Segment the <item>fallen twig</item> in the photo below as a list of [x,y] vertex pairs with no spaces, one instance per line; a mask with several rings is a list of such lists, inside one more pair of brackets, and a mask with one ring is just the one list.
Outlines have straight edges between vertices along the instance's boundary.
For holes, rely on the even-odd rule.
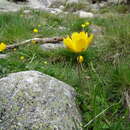
[[36,41],[38,44],[38,42],[47,43],[56,43],[61,41],[64,39],[61,37],[53,37],[51,38],[34,38],[23,41],[22,42],[10,45],[7,46],[7,49],[10,49],[21,46],[22,45],[28,44],[29,43],[32,41]]

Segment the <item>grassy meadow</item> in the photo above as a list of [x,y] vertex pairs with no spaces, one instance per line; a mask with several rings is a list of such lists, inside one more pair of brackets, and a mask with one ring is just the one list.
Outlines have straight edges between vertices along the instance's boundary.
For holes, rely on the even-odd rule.
[[[130,83],[130,14],[125,13],[120,11],[125,10],[123,6],[119,11],[115,8],[116,15],[111,15],[112,11],[108,13],[107,17],[84,18],[80,18],[72,14],[66,14],[56,15],[50,14],[46,12],[42,12],[35,10],[31,10],[30,14],[24,14],[22,10],[16,13],[0,13],[0,42],[3,42],[7,44],[12,44],[17,43],[24,40],[36,37],[48,37],[59,36],[64,37],[74,32],[78,32],[82,31],[81,24],[88,21],[92,24],[102,28],[102,35],[95,34],[92,45],[84,52],[80,54],[85,58],[79,73],[78,66],[75,54],[66,49],[62,49],[50,51],[42,51],[38,44],[32,44],[32,43],[13,49],[7,50],[1,53],[5,53],[9,56],[5,59],[0,59],[0,77],[4,77],[10,73],[28,70],[36,70],[44,73],[54,77],[74,87],[77,92],[77,97],[76,102],[79,108],[82,115],[83,121],[82,126],[84,130],[130,130],[130,113],[129,108],[126,102],[126,98],[125,93],[129,91]],[[100,12],[104,15],[110,9],[102,9]],[[34,33],[33,30],[34,28],[38,29],[39,33]],[[92,30],[88,27],[89,28],[85,29],[91,33]]]

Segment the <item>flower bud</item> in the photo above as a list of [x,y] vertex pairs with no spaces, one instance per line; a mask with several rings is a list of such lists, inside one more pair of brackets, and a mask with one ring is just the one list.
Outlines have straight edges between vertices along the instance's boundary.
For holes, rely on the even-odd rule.
[[82,63],[84,60],[83,56],[78,56],[77,59],[78,63]]

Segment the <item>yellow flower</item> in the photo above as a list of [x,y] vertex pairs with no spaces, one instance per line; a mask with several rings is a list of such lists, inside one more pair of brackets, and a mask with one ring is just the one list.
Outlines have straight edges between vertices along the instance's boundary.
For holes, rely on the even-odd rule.
[[79,32],[81,33],[74,32],[71,37],[71,39],[68,35],[68,37],[63,39],[64,44],[68,47],[66,48],[68,48],[72,51],[76,53],[79,53],[86,50],[89,46],[93,38],[93,34],[92,33],[89,37],[87,31],[86,33],[84,32]]
[[44,61],[44,64],[48,64],[48,62],[46,61]]
[[18,49],[14,48],[13,50],[16,51]]
[[34,40],[32,40],[32,44],[36,44],[36,41]]
[[33,29],[34,34],[35,33],[38,33],[38,29],[34,28],[36,29]]
[[85,25],[88,26],[91,24],[88,22],[86,22]]
[[26,58],[24,56],[20,56],[20,60],[24,60]]
[[7,45],[5,43],[1,42],[0,45],[0,52],[4,51],[7,47]]
[[81,24],[81,25],[83,29],[86,25],[85,24]]
[[83,56],[78,56],[77,59],[78,63],[82,63],[84,60]]

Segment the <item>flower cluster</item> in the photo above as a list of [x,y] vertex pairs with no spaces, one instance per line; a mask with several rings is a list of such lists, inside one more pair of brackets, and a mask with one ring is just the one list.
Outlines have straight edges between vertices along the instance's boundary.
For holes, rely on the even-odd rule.
[[84,28],[90,25],[90,22],[85,22],[87,23],[81,24],[82,28]]

